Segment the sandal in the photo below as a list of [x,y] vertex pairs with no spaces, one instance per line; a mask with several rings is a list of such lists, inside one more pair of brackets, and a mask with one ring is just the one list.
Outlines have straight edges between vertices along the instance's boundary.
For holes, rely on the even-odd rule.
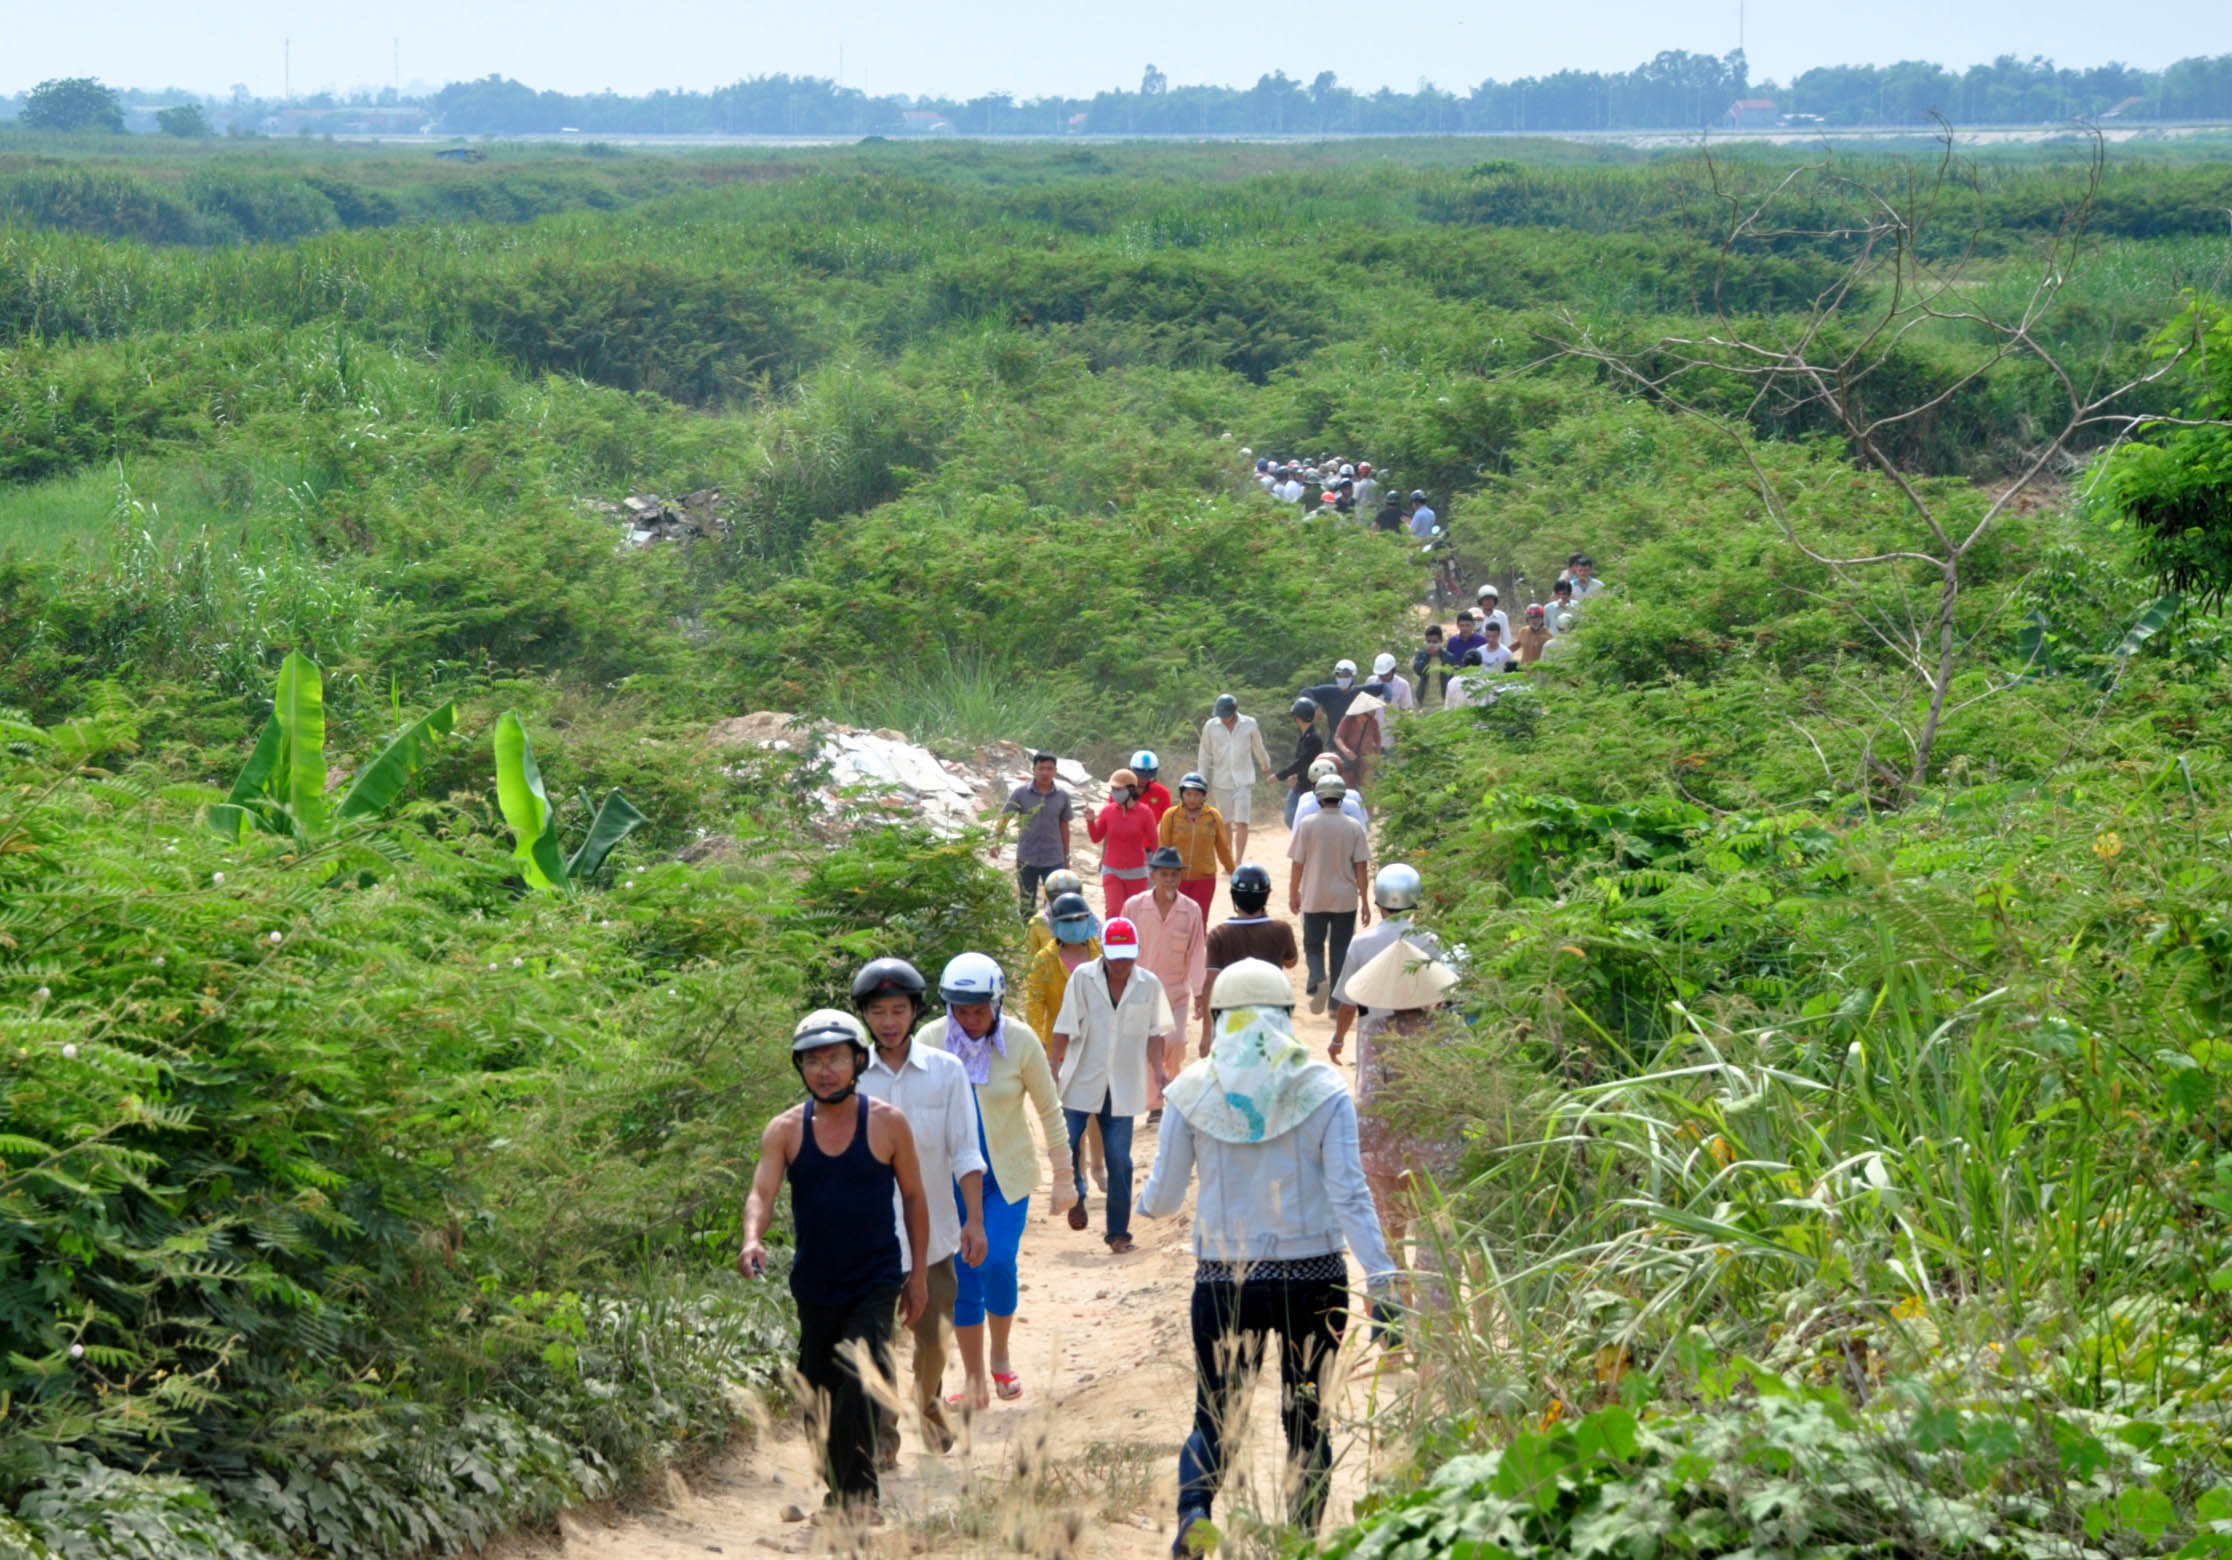
[[1069,1208],[1067,1215],[1067,1221],[1070,1228],[1075,1231],[1084,1231],[1088,1226],[1089,1220],[1082,1197]]
[[1013,1371],[1005,1372],[993,1371],[991,1376],[994,1383],[996,1396],[1003,1401],[1016,1401],[1024,1395],[1019,1373]]
[[1135,1250],[1135,1243],[1130,1236],[1108,1238],[1107,1243],[1111,1255],[1122,1255],[1129,1254]]

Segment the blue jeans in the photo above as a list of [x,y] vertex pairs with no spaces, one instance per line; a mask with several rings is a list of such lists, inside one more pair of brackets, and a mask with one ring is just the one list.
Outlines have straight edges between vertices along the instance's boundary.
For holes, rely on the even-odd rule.
[[1081,1200],[1085,1193],[1084,1163],[1080,1153],[1081,1143],[1088,1122],[1099,1119],[1107,1172],[1106,1237],[1109,1241],[1128,1238],[1133,1192],[1133,1164],[1131,1154],[1134,1118],[1112,1114],[1107,1095],[1097,1113],[1064,1108],[1076,1187]]
[[1303,793],[1300,788],[1289,788],[1284,805],[1284,814],[1286,825],[1290,831],[1293,827],[1298,806]]
[[1196,1282],[1189,1313],[1198,1375],[1194,1427],[1180,1454],[1178,1516],[1208,1516],[1226,1472],[1226,1438],[1241,1408],[1245,1382],[1261,1365],[1268,1334],[1278,1333],[1282,1423],[1289,1449],[1290,1471],[1300,1476],[1290,1504],[1290,1521],[1305,1532],[1314,1534],[1326,1504],[1331,1453],[1324,1395],[1347,1321],[1347,1290],[1344,1282],[1260,1280],[1240,1284]]

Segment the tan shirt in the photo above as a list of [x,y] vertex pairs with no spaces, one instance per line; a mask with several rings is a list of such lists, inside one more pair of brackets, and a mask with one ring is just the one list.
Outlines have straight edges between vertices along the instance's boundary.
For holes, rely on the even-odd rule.
[[1355,911],[1359,905],[1356,865],[1369,862],[1369,845],[1365,827],[1341,812],[1322,810],[1297,824],[1287,853],[1300,875],[1302,911],[1308,913]]
[[1096,960],[1073,972],[1053,1031],[1070,1039],[1057,1080],[1062,1105],[1070,1109],[1096,1113],[1106,1099],[1115,1116],[1137,1116],[1146,1110],[1148,1042],[1151,1035],[1173,1035],[1177,1026],[1165,990],[1150,970],[1134,967],[1120,1003],[1111,1002],[1103,960]]
[[1197,770],[1215,786],[1226,787],[1252,785],[1275,768],[1266,750],[1256,719],[1241,714],[1229,732],[1221,719],[1212,718],[1203,726],[1197,753]]

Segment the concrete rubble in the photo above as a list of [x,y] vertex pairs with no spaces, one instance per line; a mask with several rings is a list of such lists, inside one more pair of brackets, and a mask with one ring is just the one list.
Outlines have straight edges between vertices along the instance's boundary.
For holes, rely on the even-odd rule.
[[731,530],[731,521],[719,511],[723,496],[719,489],[702,489],[671,500],[652,494],[632,495],[616,503],[590,499],[582,501],[584,509],[624,525],[627,544],[639,548],[666,541],[694,541],[726,536]]
[[[915,818],[940,836],[953,837],[969,827],[987,824],[1013,789],[1030,781],[1029,749],[1014,742],[997,742],[975,752],[968,763],[943,758],[894,729],[866,731],[830,722],[773,711],[760,711],[719,723],[707,734],[710,746],[811,754],[827,766],[819,791],[820,809],[834,821]],[[1081,815],[1105,802],[1105,791],[1076,759],[1064,758],[1057,765],[1058,780],[1076,799]]]

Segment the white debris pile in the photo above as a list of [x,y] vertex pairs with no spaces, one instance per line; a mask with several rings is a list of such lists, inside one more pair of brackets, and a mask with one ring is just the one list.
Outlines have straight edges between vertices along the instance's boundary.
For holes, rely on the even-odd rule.
[[[997,742],[977,753],[972,764],[942,758],[894,729],[868,731],[780,712],[760,711],[719,723],[707,736],[711,746],[801,753],[818,759],[828,771],[819,791],[819,808],[836,823],[852,819],[915,819],[944,837],[990,821],[1013,788],[1030,782],[1029,749],[1012,742]],[[1098,805],[1097,787],[1081,763],[1065,758],[1058,763],[1058,778],[1083,808]]]

